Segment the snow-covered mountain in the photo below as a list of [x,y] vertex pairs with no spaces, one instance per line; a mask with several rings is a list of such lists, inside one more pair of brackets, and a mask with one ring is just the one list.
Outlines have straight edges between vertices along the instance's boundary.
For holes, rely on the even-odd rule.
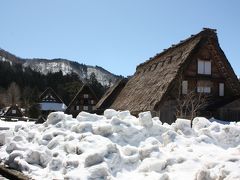
[[69,74],[73,72],[79,75],[80,79],[84,81],[86,78],[89,79],[91,74],[94,73],[96,77],[97,80],[103,85],[111,85],[115,83],[120,77],[113,74],[99,66],[93,66],[82,64],[72,61],[64,59],[54,59],[50,60],[46,59],[26,59],[20,58],[2,49],[0,49],[0,61],[6,61],[11,63],[20,63],[25,67],[29,67],[33,70],[37,71],[43,74],[46,74],[52,72],[52,73],[62,71],[63,75]]

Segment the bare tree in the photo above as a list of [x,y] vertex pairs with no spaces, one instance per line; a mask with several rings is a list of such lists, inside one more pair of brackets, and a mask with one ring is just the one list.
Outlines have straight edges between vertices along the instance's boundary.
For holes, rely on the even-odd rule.
[[12,82],[9,87],[7,91],[7,94],[8,104],[11,105],[19,104],[20,103],[20,99],[21,95],[19,86],[14,82]]
[[199,113],[201,111],[208,105],[210,98],[209,94],[196,92],[196,90],[194,89],[190,91],[188,89],[186,94],[183,94],[182,91],[182,79],[180,76],[179,81],[178,90],[178,94],[176,98],[176,102],[177,104],[176,109],[176,113],[177,117],[187,118],[191,120],[191,124],[192,126],[192,121],[194,117],[196,117]]
[[188,117],[191,119],[192,119],[196,116],[197,116],[200,111],[204,109],[207,105],[210,97],[203,93],[198,93],[194,91],[191,91],[184,95],[183,95],[177,99],[177,115],[181,117]]

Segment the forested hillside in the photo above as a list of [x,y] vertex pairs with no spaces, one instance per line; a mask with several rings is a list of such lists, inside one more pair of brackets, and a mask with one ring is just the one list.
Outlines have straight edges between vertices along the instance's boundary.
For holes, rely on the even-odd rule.
[[[27,108],[39,101],[38,98],[41,93],[48,87],[53,88],[56,92],[62,99],[66,105],[67,105],[76,94],[83,84],[79,77],[76,73],[72,73],[63,75],[62,71],[57,72],[53,73],[49,73],[45,75],[41,73],[34,71],[28,67],[23,68],[21,63],[12,64],[9,62],[0,62],[0,108],[8,106],[12,104],[18,104],[22,107]],[[107,87],[103,87],[96,79],[95,73],[92,73],[89,80],[85,80],[93,89],[98,97],[99,99],[103,94]]]

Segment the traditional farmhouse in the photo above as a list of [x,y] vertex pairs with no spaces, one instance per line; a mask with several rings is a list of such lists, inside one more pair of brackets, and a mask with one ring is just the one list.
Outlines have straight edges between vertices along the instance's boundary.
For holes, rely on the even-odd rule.
[[110,108],[110,107],[121,91],[125,86],[128,80],[129,79],[123,78],[125,79],[121,79],[116,82],[116,84],[109,88],[103,96],[99,101],[96,106],[96,107],[98,111],[98,113],[103,113],[103,111],[109,108]]
[[50,112],[59,111],[64,111],[66,110],[66,106],[63,102],[58,96],[55,91],[51,88],[47,88],[40,96],[40,100],[41,102],[39,103],[41,112],[44,117],[48,117],[47,116]]
[[23,111],[21,110],[22,109],[17,106],[19,105],[12,105],[12,106],[5,108],[4,108],[0,114],[0,118],[1,117],[6,120],[18,120],[18,119],[23,117]]
[[70,103],[66,110],[67,115],[68,114],[72,114],[74,118],[75,117],[82,111],[89,112],[93,113],[96,109],[96,107],[95,107],[98,100],[94,92],[91,88],[91,87],[86,84],[82,86],[82,87]]
[[[239,97],[240,93],[240,84],[231,66],[219,45],[216,30],[206,28],[199,33],[165,50],[137,67],[134,75],[129,80],[110,107],[117,110],[129,110],[136,115],[140,112],[145,111],[151,111],[154,116],[159,116],[161,121],[170,123],[174,122],[179,113],[179,103],[182,107],[180,108],[185,112],[185,116],[188,116],[191,110],[186,104],[191,104],[183,101],[190,100],[196,99],[192,102],[196,103],[196,107],[200,104],[205,104],[201,107],[201,111],[196,115],[212,116],[220,118],[224,117],[224,113],[220,114],[218,109],[228,103],[229,103]],[[105,96],[100,102],[104,100]]]

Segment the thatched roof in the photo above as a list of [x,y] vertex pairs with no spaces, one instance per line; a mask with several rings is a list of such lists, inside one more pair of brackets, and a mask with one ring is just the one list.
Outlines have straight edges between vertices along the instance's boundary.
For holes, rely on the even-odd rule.
[[114,101],[121,91],[125,86],[128,80],[125,78],[123,79],[121,79],[116,82],[112,87],[110,87],[99,101],[96,106],[97,109],[105,109],[110,107]]
[[[23,117],[23,113],[19,107],[17,106],[19,105],[13,105],[9,107],[7,111],[4,115],[5,116],[10,116],[19,117]],[[15,113],[11,112],[14,110],[15,110]]]
[[63,102],[59,96],[57,94],[52,88],[48,87],[40,96],[41,97],[39,97],[42,102],[44,102],[43,98],[47,96],[49,94],[55,99],[57,103],[63,103]]
[[[171,86],[171,85],[183,69],[184,66],[191,55],[200,43],[203,40],[210,39],[215,41],[217,46],[218,51],[221,55],[225,57],[225,60],[228,64],[224,62],[231,73],[234,82],[236,76],[233,71],[230,65],[221,49],[218,44],[217,36],[215,30],[209,29],[205,29],[197,34],[192,36],[176,45],[174,45],[168,49],[159,54],[138,66],[134,75],[128,82],[114,102],[110,108],[121,110],[129,110],[132,112],[138,112],[150,110],[154,110],[158,106],[168,90]],[[240,89],[238,81],[237,83],[237,89]]]

